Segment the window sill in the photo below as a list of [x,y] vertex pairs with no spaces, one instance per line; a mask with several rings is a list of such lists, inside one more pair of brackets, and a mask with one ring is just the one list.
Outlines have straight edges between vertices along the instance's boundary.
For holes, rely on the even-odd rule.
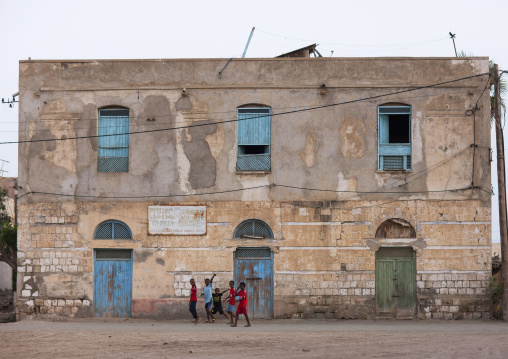
[[236,174],[239,175],[260,175],[271,174],[271,171],[266,171],[262,170],[258,171],[238,171],[237,169]]
[[412,170],[394,169],[392,170],[376,170],[376,173],[411,173],[412,171]]

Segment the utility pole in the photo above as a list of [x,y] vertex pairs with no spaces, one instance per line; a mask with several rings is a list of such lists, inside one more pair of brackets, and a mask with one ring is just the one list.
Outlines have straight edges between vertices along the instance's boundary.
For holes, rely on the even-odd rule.
[[495,89],[494,93],[495,97],[495,117],[496,137],[497,159],[498,190],[499,208],[499,219],[502,262],[502,273],[503,295],[503,320],[508,322],[508,237],[507,218],[506,195],[505,172],[504,149],[504,141],[501,123],[501,102],[499,80],[499,72],[498,65],[494,64],[494,75]]
[[18,194],[18,182],[16,177],[14,187],[14,223],[16,227],[18,224],[18,210],[17,206]]

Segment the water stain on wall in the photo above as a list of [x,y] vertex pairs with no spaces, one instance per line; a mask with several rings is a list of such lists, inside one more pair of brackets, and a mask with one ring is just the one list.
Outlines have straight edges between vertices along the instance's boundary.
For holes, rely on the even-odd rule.
[[350,158],[361,158],[365,154],[366,148],[365,138],[366,132],[366,127],[363,121],[359,119],[351,118],[346,118],[342,124],[339,129],[341,142],[340,151],[342,156]]

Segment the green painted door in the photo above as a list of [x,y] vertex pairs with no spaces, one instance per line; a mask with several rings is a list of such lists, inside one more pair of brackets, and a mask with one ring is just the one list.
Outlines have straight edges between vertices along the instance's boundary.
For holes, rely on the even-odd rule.
[[410,247],[381,247],[376,254],[375,276],[376,302],[376,313],[378,317],[397,318],[414,318],[416,311],[416,271],[414,250]]

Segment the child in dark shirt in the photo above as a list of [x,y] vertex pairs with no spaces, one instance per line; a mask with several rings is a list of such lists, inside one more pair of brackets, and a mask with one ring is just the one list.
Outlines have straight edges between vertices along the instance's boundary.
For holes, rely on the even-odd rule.
[[[228,291],[229,290],[226,290],[222,292],[220,292],[219,288],[215,288],[215,293],[212,294],[213,309],[211,311],[212,315],[214,314],[218,312],[223,315],[229,320],[231,319],[225,314],[223,310],[221,298],[224,293]],[[216,320],[212,317],[212,321],[214,322]]]

